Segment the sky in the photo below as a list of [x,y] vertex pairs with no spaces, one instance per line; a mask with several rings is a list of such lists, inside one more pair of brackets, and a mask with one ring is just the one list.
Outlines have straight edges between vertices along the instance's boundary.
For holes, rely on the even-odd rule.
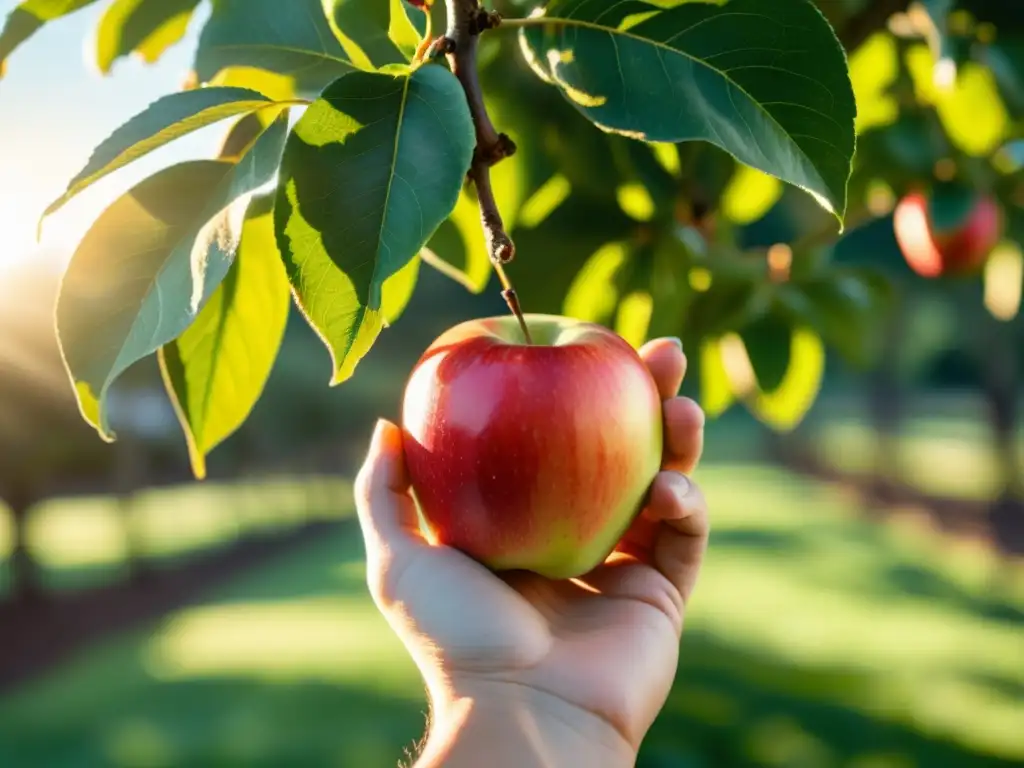
[[[93,148],[115,129],[160,96],[178,90],[189,71],[196,38],[205,14],[197,14],[187,37],[167,52],[158,64],[148,65],[136,59],[120,59],[109,76],[102,76],[93,63],[92,42],[96,25],[107,3],[100,3],[46,26],[9,57],[6,77],[0,80],[0,268],[43,253],[67,258],[95,219],[110,202],[156,170],[181,160],[212,156],[226,126],[222,124],[188,136],[97,183],[47,220],[41,243],[36,242],[36,224],[44,207],[63,192],[68,181],[84,166]],[[0,12],[5,18],[17,0],[0,0]]]

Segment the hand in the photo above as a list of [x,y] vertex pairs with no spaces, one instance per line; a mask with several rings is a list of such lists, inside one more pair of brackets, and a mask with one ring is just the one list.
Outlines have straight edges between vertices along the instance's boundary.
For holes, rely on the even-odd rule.
[[[508,765],[633,765],[641,741],[666,700],[675,675],[686,603],[694,587],[708,538],[708,515],[703,495],[687,476],[696,466],[702,449],[704,416],[696,402],[676,396],[685,373],[686,359],[677,343],[663,338],[646,344],[640,351],[662,394],[665,429],[663,469],[652,483],[648,503],[607,561],[581,579],[555,582],[524,571],[498,575],[454,549],[432,544],[421,534],[405,468],[399,427],[381,421],[356,484],[357,507],[366,543],[369,585],[373,598],[418,665],[428,686],[434,723],[426,749],[447,765],[460,764],[459,755],[467,755],[466,762],[498,768],[506,751],[521,749]],[[565,749],[563,760],[551,756]]]

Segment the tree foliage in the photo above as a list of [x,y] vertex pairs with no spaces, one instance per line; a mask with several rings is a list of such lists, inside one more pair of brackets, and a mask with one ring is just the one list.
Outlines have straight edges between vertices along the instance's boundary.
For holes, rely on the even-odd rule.
[[[678,335],[689,352],[704,407],[714,416],[740,401],[766,423],[783,430],[797,424],[815,399],[830,349],[855,366],[873,362],[895,287],[914,283],[891,235],[893,203],[909,191],[951,181],[995,196],[1006,211],[1008,239],[1021,239],[1024,91],[1024,22],[997,0],[553,0],[536,9],[531,3],[409,0],[111,0],[96,31],[96,64],[105,73],[130,54],[151,62],[180,40],[197,10],[209,11],[198,34],[192,81],[181,92],[163,95],[100,144],[45,216],[100,178],[190,131],[229,120],[220,157],[181,163],[158,172],[112,203],[84,237],[64,278],[56,316],[60,345],[83,415],[108,440],[105,398],[121,374],[136,361],[156,352],[186,435],[195,472],[203,475],[206,455],[246,420],[274,363],[291,300],[328,348],[331,384],[348,379],[385,327],[397,325],[422,269],[436,269],[477,293],[492,285],[492,261],[505,235],[515,244],[515,259],[503,267],[527,312],[559,312],[606,324],[636,345],[655,335]],[[0,63],[46,24],[90,4],[89,0],[25,0],[9,15],[0,37]],[[445,48],[455,9],[471,9],[474,32],[470,58]],[[480,224],[499,210],[503,229]]]

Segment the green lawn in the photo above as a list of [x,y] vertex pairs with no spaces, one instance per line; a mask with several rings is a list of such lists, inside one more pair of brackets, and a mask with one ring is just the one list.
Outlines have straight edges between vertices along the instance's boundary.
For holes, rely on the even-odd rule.
[[[913,404],[904,418],[899,437],[900,454],[898,465],[885,467],[888,478],[906,483],[930,494],[975,501],[992,500],[1000,491],[997,465],[983,401],[965,395],[939,396],[913,397]],[[876,440],[864,407],[863,398],[851,399],[829,398],[816,405],[814,419],[804,428],[825,461],[834,467],[853,473],[869,473],[877,471],[875,456]],[[1018,439],[1024,456],[1024,429]]]
[[[644,768],[751,766],[806,768],[948,768],[1015,765],[1024,759],[1024,650],[1024,574],[967,545],[952,545],[913,529],[873,525],[860,519],[850,501],[822,485],[757,465],[712,463],[699,474],[714,509],[715,532],[709,561],[690,616],[677,685],[642,754]],[[0,766],[59,768],[187,766],[388,766],[421,734],[424,718],[422,691],[414,669],[364,593],[361,538],[344,522],[338,532],[209,594],[201,603],[175,613],[146,631],[128,633],[95,647],[0,701]]]
[[[92,586],[124,578],[129,551],[155,565],[181,563],[181,559],[232,543],[240,537],[267,534],[310,521],[336,518],[350,513],[351,483],[337,478],[315,477],[303,479],[268,479],[231,482],[211,482],[143,492],[123,503],[111,496],[58,499],[42,503],[32,513],[27,533],[30,550],[42,569],[42,578],[49,589],[61,590]],[[13,544],[9,513],[0,500],[0,597],[10,587],[6,562]]]

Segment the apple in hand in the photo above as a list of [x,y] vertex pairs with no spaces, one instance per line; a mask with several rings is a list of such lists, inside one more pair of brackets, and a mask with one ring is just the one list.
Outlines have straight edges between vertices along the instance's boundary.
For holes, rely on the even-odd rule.
[[434,541],[460,550],[494,570],[528,570],[553,579],[575,578],[603,562],[641,509],[647,492],[660,467],[662,455],[662,407],[656,384],[635,350],[620,336],[601,326],[560,316],[525,315],[533,343],[528,345],[514,316],[473,320],[459,324],[437,338],[416,364],[405,389],[402,418],[404,448],[409,476],[428,533]]
[[978,274],[1002,235],[1002,214],[998,203],[991,197],[954,184],[938,186],[930,195],[919,191],[910,193],[900,200],[894,212],[894,229],[901,251],[910,267],[921,276],[931,278],[943,276],[964,276]]

